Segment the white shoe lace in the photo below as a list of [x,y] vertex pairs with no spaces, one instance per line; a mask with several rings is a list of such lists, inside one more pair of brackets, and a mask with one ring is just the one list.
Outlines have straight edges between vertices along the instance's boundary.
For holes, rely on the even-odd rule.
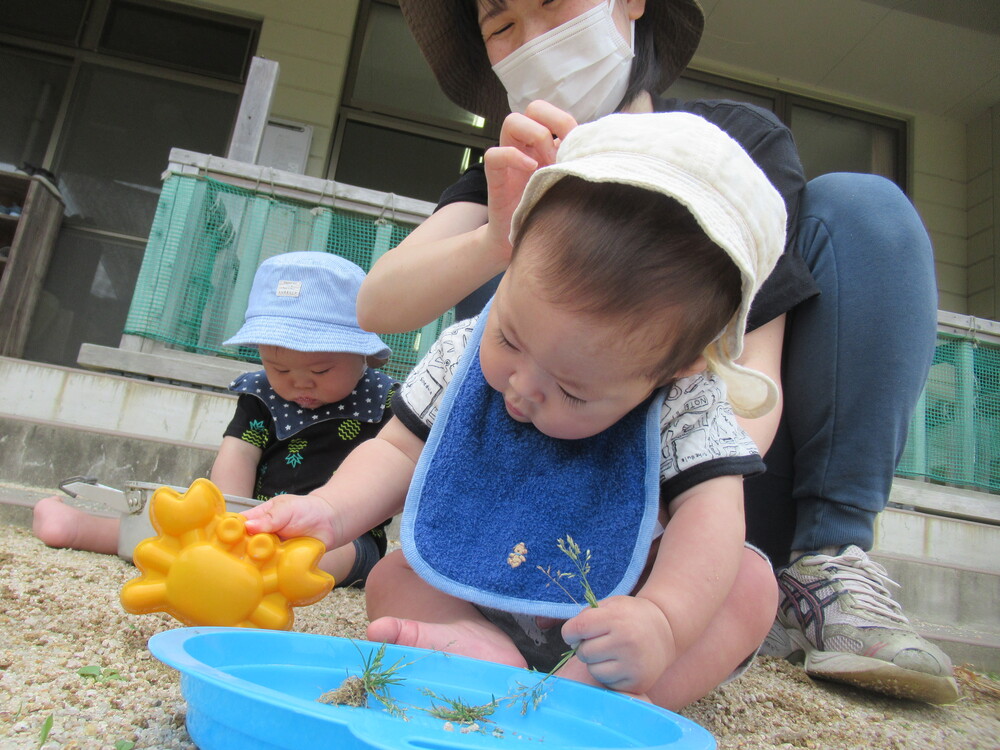
[[832,579],[841,583],[844,589],[853,595],[856,607],[887,618],[902,624],[909,624],[899,604],[891,597],[888,585],[899,587],[898,583],[890,578],[883,566],[873,561],[857,547],[850,547],[837,556],[815,555],[809,562],[832,574]]

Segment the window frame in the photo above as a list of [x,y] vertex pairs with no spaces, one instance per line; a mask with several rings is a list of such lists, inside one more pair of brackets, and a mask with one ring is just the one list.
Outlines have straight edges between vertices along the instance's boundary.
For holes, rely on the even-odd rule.
[[364,40],[375,4],[399,9],[397,0],[360,0],[344,82],[340,106],[338,110],[325,173],[328,179],[334,179],[344,144],[345,132],[349,123],[361,123],[389,130],[432,139],[463,147],[484,151],[496,144],[499,138],[499,124],[487,122],[482,128],[448,119],[380,105],[356,96],[355,87],[360,67]]
[[[181,5],[161,0],[101,0],[103,7],[102,23],[96,33],[94,44],[95,52],[111,57],[148,64],[161,69],[175,70],[203,77],[245,83],[253,57],[259,42],[261,22],[249,17],[229,14],[193,6]],[[154,11],[202,20],[245,30],[247,34],[247,46],[243,56],[240,74],[235,76],[157,60],[141,55],[129,54],[106,45],[106,38],[113,6],[122,3],[148,8]]]
[[[21,36],[0,30],[0,46],[21,54],[35,55],[46,59],[64,61],[68,64],[67,80],[48,141],[41,167],[51,170],[57,161],[63,144],[68,115],[74,97],[81,68],[85,65],[101,66],[242,96],[245,80],[237,81],[145,61],[131,59],[125,56],[103,52],[98,49],[100,37],[112,0],[93,0],[89,3],[81,34],[76,45],[41,40],[34,37]],[[178,3],[165,3],[160,0],[140,0],[170,6],[177,11],[202,16],[211,12]],[[253,44],[258,44],[261,21],[252,18],[216,13],[213,16],[237,19],[257,26]],[[256,45],[250,52],[250,61],[256,51]]]
[[[473,148],[485,149],[498,143],[500,123],[487,121],[482,129],[438,117],[396,109],[363,100],[354,95],[362,51],[375,4],[399,8],[398,0],[360,0],[352,38],[342,97],[331,142],[326,175],[333,180],[344,143],[344,132],[349,121],[358,121],[384,128],[419,135]],[[909,157],[911,132],[908,120],[875,113],[871,111],[699,70],[688,67],[682,74],[682,78],[724,87],[770,101],[772,112],[794,131],[793,107],[801,107],[887,128],[895,133],[893,181],[907,193],[911,178]],[[669,90],[663,95],[670,96]]]
[[909,159],[909,148],[910,128],[907,120],[882,115],[866,110],[768,87],[689,68],[682,73],[681,78],[698,81],[739,91],[755,96],[771,100],[773,104],[772,111],[785,124],[794,131],[793,108],[799,107],[843,117],[889,129],[897,134],[893,155],[895,160],[895,174],[890,178],[907,193],[910,178]]

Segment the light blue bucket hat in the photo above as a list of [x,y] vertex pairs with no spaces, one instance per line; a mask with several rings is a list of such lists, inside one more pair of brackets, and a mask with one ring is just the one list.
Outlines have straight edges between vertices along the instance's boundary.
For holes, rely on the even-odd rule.
[[359,354],[371,358],[376,366],[389,358],[391,351],[378,336],[359,328],[356,315],[356,298],[365,273],[359,266],[339,256],[319,251],[300,251],[282,254],[268,258],[257,269],[249,297],[244,326],[232,337],[224,342],[223,346],[249,346],[272,345],[303,352],[345,352]]

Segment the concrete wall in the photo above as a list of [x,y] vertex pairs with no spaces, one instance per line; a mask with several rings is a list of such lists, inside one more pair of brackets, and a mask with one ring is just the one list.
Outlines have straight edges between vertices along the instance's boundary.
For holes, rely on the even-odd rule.
[[279,80],[272,104],[272,116],[304,123],[313,127],[313,136],[306,174],[324,178],[343,87],[359,0],[212,0],[206,3],[199,0],[184,0],[186,4],[228,12],[262,20],[262,28],[256,55],[277,61],[280,66]]

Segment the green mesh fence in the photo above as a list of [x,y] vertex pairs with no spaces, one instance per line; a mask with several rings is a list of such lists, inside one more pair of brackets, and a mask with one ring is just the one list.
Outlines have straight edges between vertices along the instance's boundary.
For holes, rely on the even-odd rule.
[[935,356],[927,384],[910,427],[907,445],[896,473],[900,476],[921,479],[991,493],[1000,493],[1000,346],[970,337],[939,333]]
[[[171,174],[164,183],[124,332],[157,340],[178,349],[257,362],[256,350],[226,348],[220,345],[242,325],[247,299],[257,266],[268,257],[293,250],[316,250],[339,254],[367,270],[379,255],[400,242],[412,227],[364,215],[305,204],[198,176]],[[940,333],[934,364],[910,429],[909,438],[896,475],[1000,494],[1000,345],[969,338]],[[394,352],[385,370],[399,379],[405,376],[451,319],[450,314],[418,331],[382,337]]]
[[[349,259],[367,271],[381,254],[398,244],[413,227],[342,210],[313,206],[198,176],[170,174],[164,182],[124,332],[159,341],[179,350],[259,362],[255,349],[222,347],[222,342],[232,336],[242,324],[253,277],[259,264],[269,257],[294,250],[327,251]],[[403,379],[451,319],[450,313],[420,330],[382,337],[394,353],[384,371]]]

